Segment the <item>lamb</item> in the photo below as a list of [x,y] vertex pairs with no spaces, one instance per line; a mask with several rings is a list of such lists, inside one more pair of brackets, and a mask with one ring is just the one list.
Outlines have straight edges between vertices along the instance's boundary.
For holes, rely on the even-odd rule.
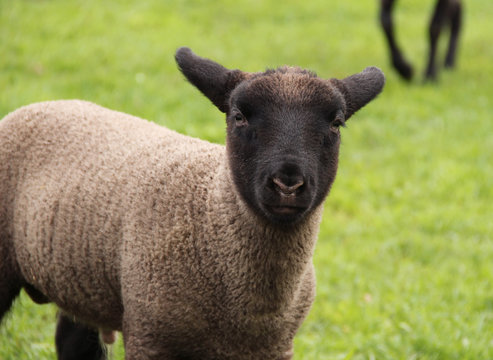
[[[321,79],[308,70],[286,66],[258,73],[230,70],[211,60],[200,57],[187,48],[179,48],[175,57],[180,69],[187,79],[226,114],[227,134],[225,147],[182,135],[142,119],[77,100],[44,102],[23,107],[6,116],[0,124],[0,320],[22,288],[37,302],[54,302],[63,312],[62,320],[74,319],[93,328],[122,331],[126,360],[162,359],[292,359],[293,338],[314,300],[315,284],[312,257],[321,219],[322,206],[336,175],[341,127],[357,111],[380,93],[384,85],[384,74],[375,66],[343,79]],[[64,334],[64,326],[58,326],[57,345],[63,346],[72,331],[68,322],[68,334]]]
[[[462,20],[462,4],[461,0],[437,0],[434,9],[429,28],[429,40],[430,42],[427,66],[425,72],[425,80],[436,80],[437,76],[436,53],[437,49],[438,39],[445,25],[450,25],[451,30],[447,53],[445,60],[445,67],[454,68],[455,64],[458,40],[461,28]],[[413,76],[413,69],[411,65],[404,57],[395,39],[394,30],[394,26],[392,18],[392,12],[394,8],[395,0],[380,0],[381,5],[380,10],[380,21],[385,34],[391,58],[392,64],[402,78],[406,80],[411,80]]]

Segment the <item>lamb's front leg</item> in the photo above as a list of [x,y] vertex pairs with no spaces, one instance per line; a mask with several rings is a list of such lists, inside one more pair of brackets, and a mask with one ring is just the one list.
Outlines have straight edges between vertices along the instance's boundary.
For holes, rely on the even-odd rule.
[[124,345],[125,351],[125,360],[156,360],[160,359],[165,360],[177,360],[166,352],[159,349],[154,349],[153,346],[146,343],[145,339],[142,338],[142,334],[134,334],[124,331],[123,336]]
[[124,319],[122,332],[125,352],[125,360],[180,360],[170,350],[166,348],[165,344],[161,341],[162,335],[159,330],[153,329],[147,326],[145,319],[140,318],[136,320],[127,315]]
[[125,352],[125,360],[192,360],[196,360],[191,358],[178,356],[165,349],[148,344],[144,345],[138,335],[130,335],[124,336]]

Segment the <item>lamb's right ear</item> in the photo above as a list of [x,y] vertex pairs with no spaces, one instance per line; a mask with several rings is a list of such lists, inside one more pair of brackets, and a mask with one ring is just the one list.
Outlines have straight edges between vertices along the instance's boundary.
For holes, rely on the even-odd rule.
[[181,71],[189,81],[196,87],[219,108],[219,110],[226,113],[228,110],[228,99],[231,92],[238,84],[247,77],[247,74],[239,70],[230,70],[211,60],[197,56],[188,47],[182,47],[177,50],[175,57],[177,63]]

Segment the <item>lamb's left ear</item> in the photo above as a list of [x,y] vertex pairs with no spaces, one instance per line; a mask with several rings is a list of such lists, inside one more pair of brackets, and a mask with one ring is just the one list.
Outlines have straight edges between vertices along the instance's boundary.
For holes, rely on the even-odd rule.
[[189,48],[181,47],[176,51],[175,58],[177,63],[181,71],[189,81],[195,86],[223,112],[228,112],[228,99],[231,92],[238,84],[249,75],[239,70],[230,70],[211,60],[197,56]]
[[375,67],[368,67],[361,72],[353,75],[341,80],[335,79],[331,79],[330,82],[338,88],[344,96],[346,103],[346,110],[345,115],[346,119],[353,115],[354,113],[373,99],[382,91],[385,83],[385,77],[382,71]]

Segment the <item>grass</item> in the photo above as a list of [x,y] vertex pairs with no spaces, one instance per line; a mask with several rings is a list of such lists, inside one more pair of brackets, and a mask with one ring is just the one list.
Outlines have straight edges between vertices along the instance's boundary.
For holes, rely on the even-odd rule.
[[[343,134],[339,174],[327,202],[315,258],[318,283],[316,301],[295,342],[295,359],[493,359],[493,220],[492,102],[493,48],[491,44],[493,2],[486,0],[468,0],[457,71],[441,73],[439,84],[404,83],[391,71],[377,19],[377,1],[293,1],[228,0],[122,1],[0,0],[0,117],[22,105],[47,99],[80,98],[155,121],[184,133],[224,143],[224,117],[179,75],[172,57],[177,46],[188,45],[199,54],[212,58],[227,66],[253,72],[284,64],[294,64],[312,69],[322,77],[344,77],[373,64],[382,68],[388,77],[384,93],[350,120]],[[55,307],[35,305],[23,294],[0,329],[0,359],[55,359],[53,340]],[[423,71],[426,52],[425,29],[432,3],[424,0],[400,1],[397,11],[398,34],[411,61],[417,66],[418,74]],[[115,348],[115,359],[123,358],[121,344]]]

